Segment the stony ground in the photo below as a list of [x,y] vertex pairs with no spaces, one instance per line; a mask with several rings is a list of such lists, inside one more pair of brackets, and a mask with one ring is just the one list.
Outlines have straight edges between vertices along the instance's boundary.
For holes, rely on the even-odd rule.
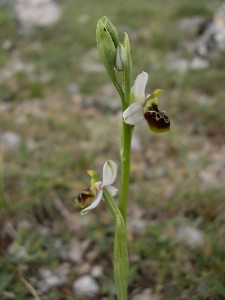
[[[125,30],[131,39],[134,77],[143,70],[150,74],[149,92],[158,87],[166,91],[161,97],[160,107],[167,112],[172,122],[173,133],[160,135],[152,134],[145,123],[135,128],[132,150],[131,181],[129,201],[128,234],[131,267],[130,272],[129,299],[136,300],[204,299],[219,300],[225,298],[224,276],[225,192],[225,154],[224,49],[216,41],[211,48],[210,39],[203,38],[212,24],[212,16],[218,23],[218,10],[223,2],[218,0],[206,4],[204,0],[194,1],[179,1],[167,0],[162,2],[136,1],[115,1],[111,7],[103,0],[85,2],[81,0],[72,1],[22,0],[19,5],[12,5],[13,1],[0,1],[0,167],[0,208],[0,299],[115,299],[112,269],[113,223],[103,203],[95,212],[82,217],[74,202],[75,195],[89,184],[86,170],[92,168],[101,173],[102,164],[108,158],[119,162],[119,124],[121,116],[119,99],[107,77],[98,56],[95,43],[95,31],[97,20],[105,14],[117,25],[121,38]],[[198,46],[206,47],[205,56],[199,56]],[[223,19],[219,18],[219,27],[223,36]],[[45,14],[42,22],[38,16],[43,15],[43,6]]]

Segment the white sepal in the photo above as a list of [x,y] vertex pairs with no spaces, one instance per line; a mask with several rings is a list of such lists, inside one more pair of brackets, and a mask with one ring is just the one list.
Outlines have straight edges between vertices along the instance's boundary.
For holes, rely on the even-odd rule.
[[123,113],[123,117],[124,121],[126,124],[135,125],[141,122],[144,118],[143,113],[144,115],[144,109],[140,104],[136,102],[136,103],[131,104]]
[[133,87],[133,91],[136,101],[137,101],[142,105],[144,105],[146,100],[145,91],[146,86],[148,79],[148,74],[146,72],[142,72],[142,73],[138,75],[136,79]]
[[117,166],[115,162],[111,160],[107,160],[104,165],[103,168],[103,187],[106,186],[112,185],[114,182],[116,178],[117,174]]
[[97,207],[101,200],[103,193],[103,189],[100,189],[95,199],[90,206],[87,207],[81,211],[81,215],[83,215],[89,213],[89,211],[95,209],[93,208]]
[[110,196],[115,196],[118,191],[118,189],[112,186],[107,186],[105,189],[112,195]]

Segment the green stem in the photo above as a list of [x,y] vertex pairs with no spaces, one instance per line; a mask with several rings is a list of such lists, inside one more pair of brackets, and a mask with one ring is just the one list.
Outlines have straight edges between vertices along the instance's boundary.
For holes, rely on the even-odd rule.
[[115,81],[113,81],[113,83],[117,90],[122,102],[122,105],[124,108],[125,104],[124,93],[120,85],[117,80]]
[[133,128],[133,126],[127,124],[122,121],[121,136],[120,156],[121,162],[121,178],[120,193],[119,208],[123,217],[125,222],[126,222],[127,203],[129,187],[130,173],[131,148],[131,143]]
[[105,200],[106,204],[112,215],[115,221],[119,217],[117,216],[121,217],[121,213],[118,208],[115,201],[108,191],[105,189],[104,188],[103,197]]

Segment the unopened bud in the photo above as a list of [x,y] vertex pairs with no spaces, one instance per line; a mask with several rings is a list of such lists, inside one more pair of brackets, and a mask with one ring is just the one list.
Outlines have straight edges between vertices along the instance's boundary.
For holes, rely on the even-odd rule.
[[124,67],[126,60],[126,55],[124,46],[120,43],[119,43],[117,48],[116,57],[115,68],[118,70],[116,71],[121,71],[125,68]]

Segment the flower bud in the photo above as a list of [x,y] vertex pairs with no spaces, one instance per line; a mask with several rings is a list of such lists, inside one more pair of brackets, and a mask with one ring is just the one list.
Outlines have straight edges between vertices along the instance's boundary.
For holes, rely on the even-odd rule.
[[124,46],[120,43],[119,43],[117,48],[116,57],[115,68],[118,70],[116,71],[121,71],[125,68],[124,67],[126,60],[126,55]]

